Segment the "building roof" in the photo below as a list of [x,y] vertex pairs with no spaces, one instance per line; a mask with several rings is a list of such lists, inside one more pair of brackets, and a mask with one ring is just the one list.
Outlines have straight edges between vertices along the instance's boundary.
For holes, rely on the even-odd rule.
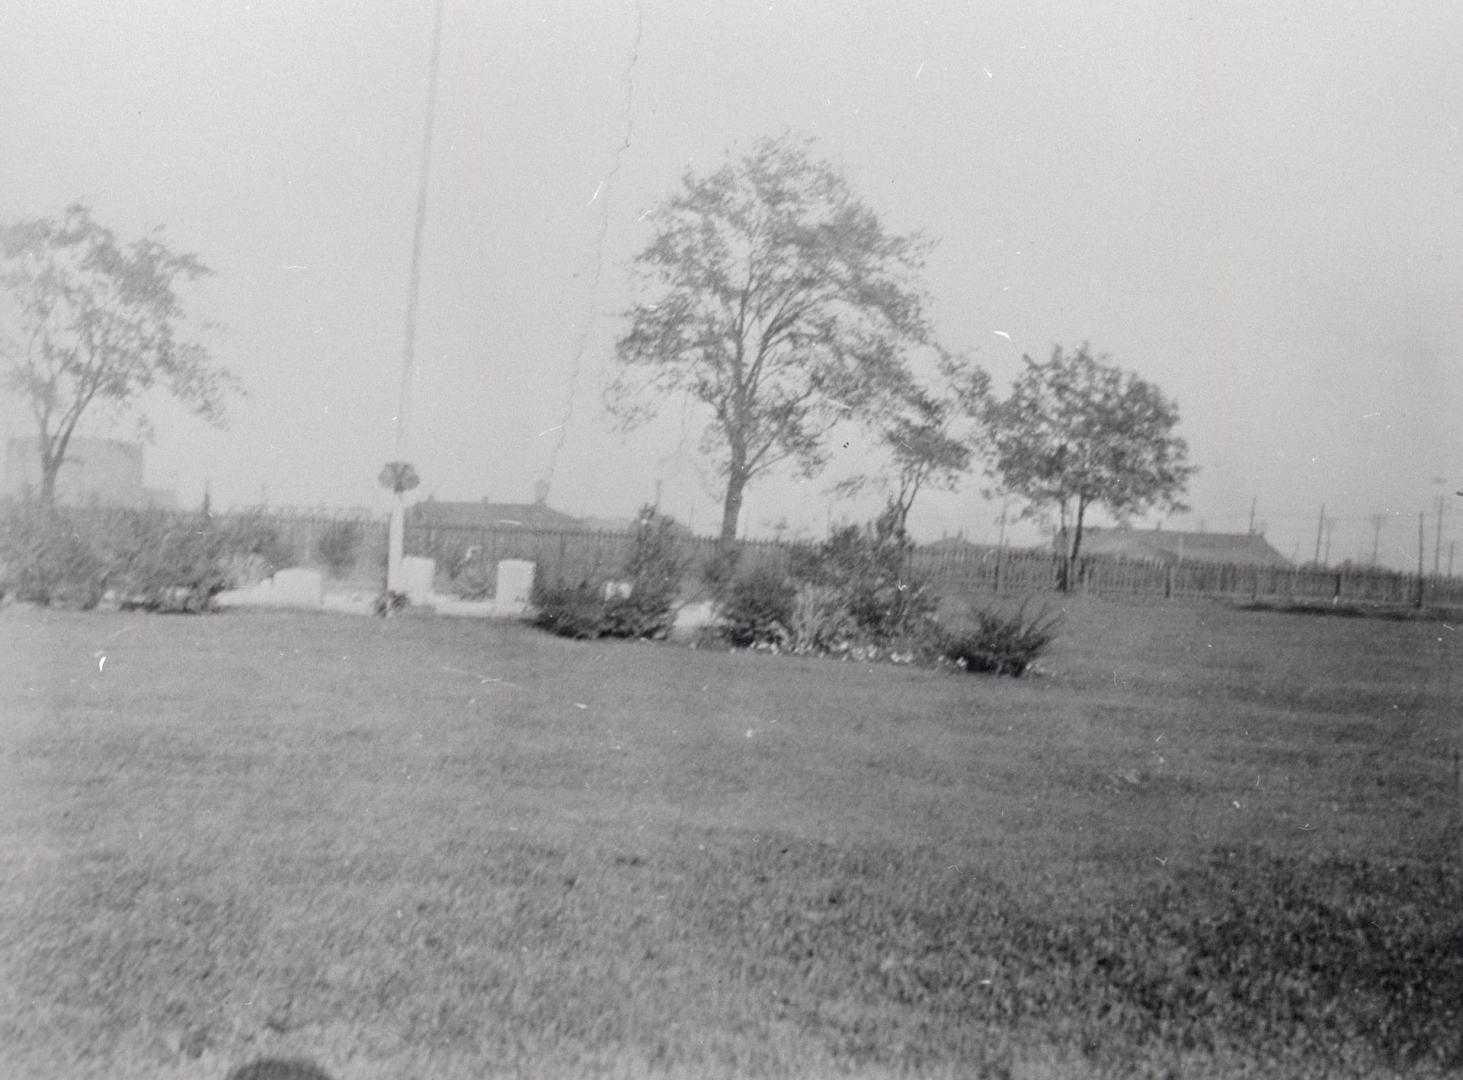
[[972,558],[984,558],[1000,550],[999,545],[977,543],[958,536],[954,537],[947,536],[930,542],[916,545],[916,550],[944,555],[960,555]]
[[485,499],[475,502],[440,501],[430,498],[412,505],[407,511],[407,519],[411,524],[447,527],[473,527],[477,528],[510,527],[569,530],[583,527],[579,519],[553,509],[542,503],[497,503]]
[[[144,486],[144,446],[138,442],[77,436],[71,440],[56,482],[56,500],[63,504],[81,505],[90,503],[135,508],[158,507],[175,509],[177,502],[175,492]],[[41,477],[38,436],[9,437],[5,442],[3,464],[0,468],[0,497],[21,498],[40,487]]]
[[1290,562],[1257,533],[1222,533],[1120,528],[1088,528],[1083,531],[1081,554],[1160,561],[1168,563],[1197,562],[1237,565],[1288,566]]

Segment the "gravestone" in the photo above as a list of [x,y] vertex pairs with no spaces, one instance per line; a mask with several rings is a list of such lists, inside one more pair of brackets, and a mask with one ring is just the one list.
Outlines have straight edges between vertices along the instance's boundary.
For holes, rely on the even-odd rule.
[[677,610],[674,622],[667,635],[670,640],[680,643],[692,643],[698,641],[705,629],[717,623],[715,603],[711,599],[683,605]]
[[273,605],[293,607],[318,608],[323,605],[323,579],[319,570],[306,568],[291,568],[276,572],[272,580],[269,601]]
[[412,604],[429,604],[432,598],[435,569],[435,561],[431,558],[407,556],[401,560],[402,589]]
[[496,607],[500,613],[518,615],[525,613],[531,600],[535,568],[535,563],[525,560],[502,560],[497,564]]

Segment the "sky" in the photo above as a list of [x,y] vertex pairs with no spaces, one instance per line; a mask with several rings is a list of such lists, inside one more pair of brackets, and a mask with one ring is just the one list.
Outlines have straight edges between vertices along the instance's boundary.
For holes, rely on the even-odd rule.
[[[1244,532],[1254,517],[1282,555],[1311,558],[1324,505],[1333,562],[1348,558],[1415,566],[1420,511],[1431,565],[1437,500],[1444,500],[1442,560],[1463,529],[1463,273],[1463,9],[1452,2],[1300,0],[1078,2],[630,0],[446,0],[406,440],[426,497],[526,501],[546,478],[552,506],[572,513],[627,517],[660,487],[662,508],[704,532],[718,523],[719,479],[695,451],[705,415],[669,400],[655,425],[628,435],[613,430],[601,402],[632,293],[631,261],[651,237],[647,214],[692,171],[709,172],[763,134],[807,134],[890,228],[936,241],[924,274],[937,333],[1008,388],[1022,361],[1087,342],[1176,399],[1194,464],[1188,512],[1164,527]],[[0,221],[56,215],[77,199],[124,236],[157,226],[216,273],[188,295],[189,309],[221,326],[207,341],[249,389],[219,431],[165,401],[149,402],[148,480],[194,504],[208,485],[214,505],[387,506],[375,477],[395,451],[412,246],[434,1],[7,0],[0,8]],[[875,505],[829,494],[838,478],[881,467],[865,435],[846,432],[822,477],[768,476],[748,492],[743,532],[821,535],[830,522],[869,516]],[[956,492],[922,495],[911,520],[916,536],[994,539],[1001,510],[974,474]],[[89,432],[127,438],[132,421],[100,415]],[[24,413],[12,401],[0,421],[24,434]]]

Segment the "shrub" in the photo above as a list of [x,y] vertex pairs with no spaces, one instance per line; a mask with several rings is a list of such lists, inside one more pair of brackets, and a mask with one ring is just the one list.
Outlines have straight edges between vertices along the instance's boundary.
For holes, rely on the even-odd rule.
[[784,575],[768,568],[759,567],[725,587],[717,606],[721,636],[732,645],[743,647],[790,644],[793,613],[797,597],[797,586]]
[[129,511],[114,518],[98,540],[109,567],[109,582],[123,607],[162,612],[197,612],[211,609],[214,597],[231,583],[225,560],[226,536],[207,517],[185,518],[159,511]]
[[22,601],[44,605],[71,604],[86,610],[97,606],[105,592],[108,574],[106,564],[83,521],[56,508],[46,508],[30,503],[10,503],[0,524],[0,592]]
[[790,616],[789,629],[792,649],[798,652],[829,652],[846,650],[857,636],[858,624],[851,611],[847,589],[826,585],[806,584],[797,589]]
[[[925,584],[909,571],[909,556],[913,545],[899,523],[895,509],[891,506],[866,526],[845,526],[833,531],[821,545],[793,552],[792,575],[801,582],[839,592],[859,636],[879,645],[915,633],[932,615],[938,603]],[[826,595],[820,594],[817,607],[826,610],[830,601]]]
[[[233,582],[229,556],[230,532],[205,516],[184,516],[159,510],[111,509],[95,507],[80,509],[16,505],[9,507],[0,526],[0,561],[5,564],[3,588],[20,599],[42,604],[72,604],[89,610],[111,591],[121,606],[156,611],[200,611],[210,609],[214,597]],[[256,533],[249,542],[262,539]]]
[[631,585],[629,595],[609,598],[605,606],[605,635],[619,637],[659,637],[669,630],[675,619],[675,605],[685,564],[677,553],[673,519],[648,505],[642,508],[637,522],[634,542],[622,572]]
[[663,636],[674,622],[676,601],[685,564],[677,556],[673,520],[649,507],[642,508],[631,552],[619,576],[630,584],[627,594],[604,597],[604,583],[586,578],[573,586],[561,581],[534,590],[535,624],[562,636],[584,639],[601,637],[654,638]]
[[493,567],[481,558],[474,557],[463,561],[456,573],[450,575],[451,584],[458,596],[468,600],[483,600],[493,595],[496,588],[496,578]]
[[455,595],[470,600],[480,600],[491,596],[495,589],[495,567],[486,556],[480,543],[469,543],[472,534],[459,530],[430,530],[415,540],[419,554],[434,560],[438,573],[445,575]]
[[536,583],[533,592],[534,614],[532,620],[534,625],[560,636],[584,640],[603,637],[605,621],[605,603],[601,587],[586,579],[576,584],[570,584],[562,581],[541,585]]
[[1045,606],[1035,614],[1029,614],[1024,601],[1015,613],[1001,613],[970,605],[968,622],[955,629],[946,631],[941,651],[945,658],[970,672],[989,673],[1019,677],[1046,650],[1062,620],[1061,612],[1053,614]]
[[701,571],[702,582],[714,601],[721,601],[729,588],[736,582],[741,553],[740,549],[734,546],[719,548],[703,565]]
[[338,578],[343,577],[355,564],[358,549],[363,537],[363,531],[359,522],[348,520],[337,520],[327,526],[317,542],[316,553],[332,576]]
[[462,595],[462,583],[465,576],[471,573],[480,551],[479,545],[468,543],[462,530],[446,530],[440,531],[433,529],[418,537],[413,537],[411,554],[432,559],[439,574],[445,575],[457,592]]
[[291,546],[282,539],[277,524],[264,513],[255,511],[242,514],[212,518],[212,525],[222,538],[222,556],[245,560],[253,557],[268,568],[269,574],[296,565],[298,560]]

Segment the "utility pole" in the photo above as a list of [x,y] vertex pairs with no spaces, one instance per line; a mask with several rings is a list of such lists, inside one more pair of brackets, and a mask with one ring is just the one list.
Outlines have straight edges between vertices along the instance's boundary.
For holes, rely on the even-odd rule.
[[993,585],[993,591],[997,594],[1001,592],[1005,549],[1006,530],[1009,502],[1009,498],[1003,498],[1001,513],[999,519],[1000,528],[996,558],[995,575]]
[[1313,564],[1318,566],[1320,565],[1322,546],[1322,539],[1325,523],[1325,505],[1322,504],[1319,515]]
[[1255,521],[1257,505],[1257,497],[1252,497],[1252,501],[1249,515],[1248,534],[1252,536],[1255,534]]
[[1425,511],[1418,514],[1418,554],[1417,573],[1418,581],[1416,606],[1421,609],[1424,597],[1425,519]]
[[1444,500],[1441,495],[1437,497],[1436,510],[1437,515],[1434,553],[1433,576],[1438,578],[1440,571],[1441,543],[1443,527]]
[[1381,528],[1385,523],[1388,516],[1384,514],[1376,514],[1368,518],[1374,529],[1374,542],[1371,560],[1371,566],[1375,568],[1378,562],[1379,540]]
[[1326,528],[1326,533],[1324,559],[1324,565],[1329,566],[1331,554],[1332,539],[1337,519],[1330,519],[1325,522]]

